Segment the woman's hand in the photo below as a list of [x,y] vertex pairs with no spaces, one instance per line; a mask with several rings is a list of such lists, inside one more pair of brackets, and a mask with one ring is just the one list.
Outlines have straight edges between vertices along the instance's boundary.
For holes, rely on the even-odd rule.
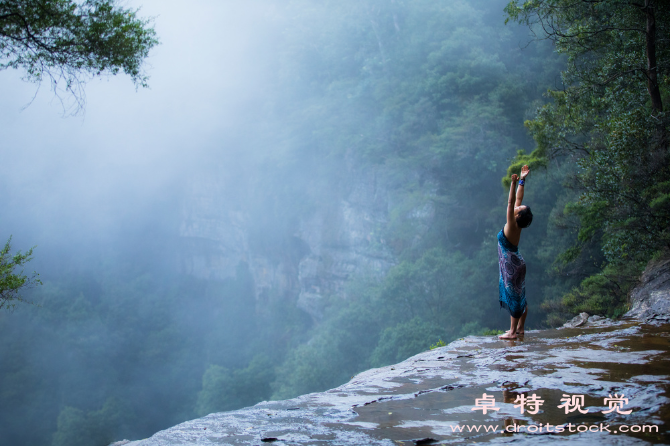
[[[517,182],[519,178],[517,174],[512,174],[511,178],[511,182],[514,183],[516,183]],[[528,166],[523,166],[526,167]]]
[[526,177],[530,172],[530,170],[528,166],[526,165],[524,165],[521,170],[521,173],[520,177],[523,181]]

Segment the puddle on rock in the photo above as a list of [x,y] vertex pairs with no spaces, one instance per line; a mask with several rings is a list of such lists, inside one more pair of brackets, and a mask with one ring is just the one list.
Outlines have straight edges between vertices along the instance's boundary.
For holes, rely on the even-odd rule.
[[[643,326],[630,331],[626,325],[602,329],[569,331],[561,338],[562,331],[554,332],[547,343],[538,332],[536,339],[512,345],[488,345],[469,357],[467,363],[457,364],[462,377],[456,384],[466,385],[452,390],[421,393],[414,398],[380,401],[355,409],[357,421],[376,426],[371,435],[380,439],[389,439],[400,444],[419,438],[433,438],[438,443],[465,442],[488,442],[500,437],[513,437],[515,441],[535,441],[538,435],[551,436],[569,441],[572,435],[581,440],[595,433],[613,435],[612,442],[627,441],[623,435],[654,443],[670,441],[668,430],[670,407],[669,391],[670,339],[664,327]],[[527,399],[534,395],[543,401],[537,414],[531,414],[514,407],[522,394]],[[494,398],[498,411],[473,411],[476,402],[484,394]],[[511,350],[483,371],[477,362],[495,353],[495,349]],[[624,406],[623,399],[619,411],[633,410],[632,414],[620,414],[607,403],[607,398],[617,399],[622,393],[629,403]],[[566,414],[564,400],[580,396],[583,405]],[[606,342],[609,333],[617,338],[615,342]],[[451,354],[463,355],[461,351],[449,350]],[[480,377],[488,376],[488,382],[481,382]],[[557,426],[563,427],[562,432],[557,432]],[[529,379],[517,380],[522,375]],[[416,388],[425,383],[416,383]]]

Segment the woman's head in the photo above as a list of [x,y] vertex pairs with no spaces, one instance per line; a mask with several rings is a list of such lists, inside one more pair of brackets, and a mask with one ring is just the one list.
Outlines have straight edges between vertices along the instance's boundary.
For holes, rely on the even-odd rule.
[[529,206],[522,205],[515,208],[515,219],[517,224],[520,228],[524,228],[528,227],[532,223],[533,215],[531,211]]

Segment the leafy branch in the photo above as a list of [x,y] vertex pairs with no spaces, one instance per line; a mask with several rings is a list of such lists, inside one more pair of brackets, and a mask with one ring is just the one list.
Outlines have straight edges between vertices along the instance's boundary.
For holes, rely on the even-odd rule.
[[11,237],[0,252],[0,308],[13,308],[17,302],[24,301],[20,294],[21,291],[42,284],[38,274],[35,272],[29,276],[24,274],[23,268],[25,264],[32,260],[33,247],[24,253],[18,251],[12,255],[11,253]]

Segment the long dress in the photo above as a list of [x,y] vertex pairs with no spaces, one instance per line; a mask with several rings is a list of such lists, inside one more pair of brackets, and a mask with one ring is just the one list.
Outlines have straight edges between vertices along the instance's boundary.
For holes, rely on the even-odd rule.
[[507,309],[513,318],[519,318],[525,311],[527,305],[525,295],[525,283],[526,265],[524,259],[518,251],[518,246],[511,244],[504,234],[504,229],[497,234],[498,242],[499,268],[500,269],[499,290],[500,307]]

